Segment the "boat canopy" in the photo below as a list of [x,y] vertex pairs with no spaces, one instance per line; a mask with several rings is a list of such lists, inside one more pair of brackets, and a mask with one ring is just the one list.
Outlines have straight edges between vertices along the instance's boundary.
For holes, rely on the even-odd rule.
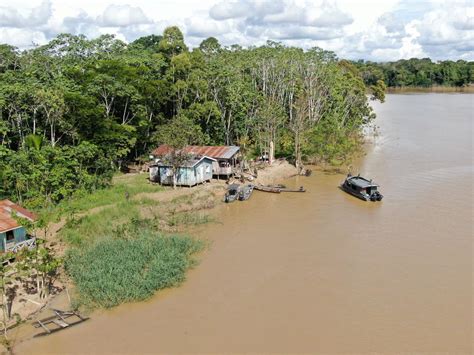
[[380,186],[376,184],[371,181],[368,180],[358,176],[354,176],[347,179],[352,184],[360,188],[364,189],[370,187],[377,187]]

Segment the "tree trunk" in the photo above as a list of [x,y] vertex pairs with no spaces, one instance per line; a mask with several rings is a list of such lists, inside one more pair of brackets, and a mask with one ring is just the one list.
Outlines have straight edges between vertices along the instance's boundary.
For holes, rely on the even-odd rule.
[[4,336],[5,340],[8,340],[7,333],[7,328],[8,330],[7,323],[7,314],[5,300],[6,300],[5,289],[5,281],[3,276],[2,279],[2,308],[3,320],[4,332]]
[[274,144],[273,140],[271,141],[270,141],[269,158],[269,164],[272,165],[274,161]]
[[50,124],[51,140],[51,146],[54,147],[55,147],[56,142],[55,131],[54,123],[53,122]]
[[176,189],[177,185],[177,171],[173,171],[173,189]]
[[302,164],[301,152],[300,141],[300,132],[296,131],[295,132],[295,165],[299,174],[300,174],[303,167]]
[[39,299],[41,299],[41,295],[40,278],[38,271],[36,274],[36,280],[37,292]]

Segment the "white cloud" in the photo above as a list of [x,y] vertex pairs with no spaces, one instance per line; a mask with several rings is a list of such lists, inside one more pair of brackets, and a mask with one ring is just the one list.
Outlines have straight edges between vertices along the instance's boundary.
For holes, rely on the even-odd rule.
[[146,24],[132,25],[120,28],[118,32],[126,41],[131,42],[140,37],[147,36],[153,34],[161,34],[166,27],[173,25],[172,23],[165,21],[158,21],[152,23]]
[[0,0],[0,41],[24,48],[31,47],[32,42],[43,44],[60,33],[84,34],[93,39],[103,33],[112,33],[125,40],[132,41],[141,36],[161,33],[166,26],[177,25],[182,29],[188,44],[196,47],[205,37],[214,36],[224,45],[238,44],[244,46],[264,44],[268,40],[277,40],[285,44],[310,48],[316,46],[335,51],[339,57],[352,59],[393,60],[418,56],[429,56],[435,59],[474,59],[474,12],[472,0],[454,0],[447,2],[440,0],[357,0],[202,0],[198,1],[192,0],[80,0],[14,0]]
[[47,40],[43,32],[24,28],[11,28],[5,27],[0,29],[0,43],[6,42],[11,45],[22,48],[30,47],[37,44],[44,44]]
[[85,11],[81,10],[76,16],[69,16],[64,18],[61,25],[57,28],[58,32],[62,32],[76,34],[83,34],[91,38],[97,37],[101,34],[100,28],[96,23],[96,19],[88,15]]
[[0,27],[12,27],[16,28],[33,27],[39,26],[47,23],[52,14],[52,6],[50,0],[45,0],[38,6],[32,8],[27,16],[21,14],[17,9],[12,6],[0,6]]
[[211,8],[209,12],[211,18],[217,20],[224,20],[238,18],[247,17],[252,13],[253,7],[246,2],[230,1],[222,1]]
[[186,33],[188,36],[199,37],[206,37],[222,35],[231,31],[231,26],[229,22],[225,21],[217,21],[209,19],[205,19],[201,17],[192,17],[185,20],[186,29]]
[[99,19],[101,24],[105,27],[124,27],[132,25],[146,24],[151,22],[144,13],[142,9],[138,7],[127,5],[109,5],[105,10],[102,15]]

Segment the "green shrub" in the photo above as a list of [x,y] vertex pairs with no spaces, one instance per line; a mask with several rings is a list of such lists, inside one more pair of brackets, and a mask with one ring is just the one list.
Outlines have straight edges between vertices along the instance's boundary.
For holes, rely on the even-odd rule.
[[146,229],[138,235],[133,236],[126,232],[118,238],[107,238],[98,241],[93,245],[85,249],[74,249],[69,252],[66,259],[66,269],[73,279],[77,287],[80,303],[93,307],[112,307],[121,303],[146,299],[160,289],[176,286],[184,281],[186,271],[195,265],[194,254],[203,248],[203,243],[189,237],[177,236],[168,237],[156,234]]

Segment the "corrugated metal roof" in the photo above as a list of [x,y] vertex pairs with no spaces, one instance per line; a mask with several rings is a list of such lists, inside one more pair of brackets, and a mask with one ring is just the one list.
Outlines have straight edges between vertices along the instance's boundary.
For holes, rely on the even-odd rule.
[[[184,152],[188,154],[198,155],[203,156],[207,156],[216,159],[229,159],[239,152],[240,148],[237,146],[188,146],[184,148]],[[158,157],[163,156],[169,154],[173,149],[167,145],[160,145],[159,147],[152,151],[152,155]]]
[[33,213],[25,209],[9,200],[0,200],[0,232],[5,232],[20,227],[16,220],[12,217],[12,212],[17,214],[20,217],[25,218],[31,221],[36,220],[37,216]]
[[[207,159],[211,161],[216,161],[215,159],[207,156],[203,156],[199,158],[193,158],[189,159],[181,164],[182,167],[193,167],[203,160]],[[156,165],[166,167],[169,165],[163,164],[165,163],[161,164],[159,163]]]

